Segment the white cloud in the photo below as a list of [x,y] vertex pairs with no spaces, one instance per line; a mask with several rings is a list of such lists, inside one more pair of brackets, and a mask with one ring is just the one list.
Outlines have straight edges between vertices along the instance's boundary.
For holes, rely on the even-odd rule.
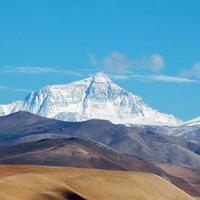
[[[100,59],[97,59],[94,55],[90,55],[90,60],[91,64],[97,68],[99,70],[104,70],[110,72],[111,79],[112,78],[116,80],[125,80],[136,79],[140,81],[156,81],[172,83],[200,83],[200,81],[191,78],[179,76],[172,76],[160,74],[156,74],[159,72],[165,67],[165,62],[161,55],[157,54],[155,54],[148,56],[144,56],[138,59],[130,58],[127,56],[118,52],[113,52],[110,54]],[[190,74],[195,74],[199,76],[200,78],[200,63],[199,63],[194,66],[192,70],[190,70]],[[145,75],[141,74],[135,74],[135,72],[141,72],[145,73]],[[149,75],[147,71],[151,71],[155,73]]]
[[100,59],[97,59],[94,55],[90,55],[90,63],[98,69],[109,70],[109,71],[120,72],[125,72],[129,70],[148,70],[156,72],[159,72],[164,68],[165,64],[164,60],[161,55],[157,54],[155,54],[148,56],[144,56],[141,58],[136,58],[138,59],[133,58],[129,58],[129,57],[119,52],[113,52],[110,54]]
[[114,70],[115,71],[122,71],[126,70],[132,66],[133,64],[134,66],[133,60],[128,58],[128,57],[118,52],[112,52],[111,54],[103,58],[102,57],[101,64],[105,67],[107,67]]
[[32,67],[26,66],[24,67],[17,67],[14,69],[18,72],[23,73],[28,73],[32,74],[37,73],[50,73],[48,72],[52,73],[57,72],[55,68],[43,67]]
[[147,56],[147,66],[151,66],[150,67],[152,70],[153,71],[157,72],[162,70],[164,68],[165,64],[164,60],[159,54],[155,54],[153,55],[152,55],[148,58]]
[[98,68],[100,67],[98,66],[99,64],[96,58],[93,54],[90,54],[89,56],[90,64],[95,67]]
[[0,85],[0,90],[4,90],[8,88],[8,87],[4,85]]
[[4,67],[1,71],[1,72],[6,73],[20,73],[31,74],[35,74],[52,73],[56,73],[70,75],[77,76],[81,76],[81,74],[72,70],[67,70],[63,68],[49,67],[40,67],[26,66],[23,66],[19,67]]
[[127,75],[111,74],[109,76],[112,78],[110,79],[119,80],[128,80],[130,77]]
[[7,90],[17,92],[31,92],[32,90],[24,88],[15,88],[4,85],[0,85],[0,90]]
[[32,91],[31,89],[21,88],[13,88],[10,90],[17,92],[21,92],[28,93]]
[[200,79],[200,62],[195,64],[194,64],[191,69],[185,70],[183,70],[180,74],[181,76],[186,77],[192,77]]
[[200,83],[200,81],[190,79],[176,76],[159,75],[158,75],[149,75],[148,77],[153,80],[158,81],[167,82],[182,83]]
[[200,83],[200,81],[187,78],[185,78],[177,76],[160,75],[155,74],[149,75],[133,74],[130,76],[134,79],[136,79],[142,81],[156,81],[172,83]]

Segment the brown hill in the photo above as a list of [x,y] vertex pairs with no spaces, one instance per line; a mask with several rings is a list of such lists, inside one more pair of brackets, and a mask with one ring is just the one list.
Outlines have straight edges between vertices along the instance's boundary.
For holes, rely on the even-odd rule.
[[162,169],[167,173],[177,177],[181,177],[183,179],[188,183],[194,188],[197,190],[195,191],[200,191],[200,175],[194,171],[193,171],[190,169],[174,165],[162,164],[157,164],[157,166],[158,166]]
[[0,168],[0,200],[23,200],[27,199],[32,200],[82,200],[86,199],[90,200],[119,200],[123,199],[130,200],[147,200],[151,199],[162,200],[192,200],[193,198],[164,179],[156,175],[148,173],[136,172],[114,171],[90,169],[51,167],[31,166],[16,166],[2,165]]
[[136,157],[128,155],[121,154],[109,147],[94,141],[85,140],[78,138],[65,138],[61,139],[45,139],[35,142],[31,142],[7,147],[0,148],[0,164],[29,164],[61,166],[71,167],[90,168],[110,169],[115,170],[124,170],[144,172],[148,172],[153,173],[162,177],[169,181],[192,196],[200,196],[200,195],[196,189],[186,181],[180,177],[176,177],[175,175],[171,175],[166,172],[154,164],[140,159]]
[[146,161],[163,163],[168,164],[173,164],[185,167],[187,167],[200,172],[200,157],[198,154],[198,148],[200,148],[200,144],[191,143],[181,138],[168,136],[163,134],[163,130],[161,130],[157,127],[145,126],[139,126],[127,127],[123,125],[116,125],[104,120],[91,120],[83,122],[65,122],[57,120],[44,118],[27,112],[18,112],[4,117],[0,117],[0,146],[6,146],[9,148],[14,145],[35,142],[44,139],[60,139],[72,137],[77,137],[86,140],[92,140],[110,147],[120,153],[138,157]]

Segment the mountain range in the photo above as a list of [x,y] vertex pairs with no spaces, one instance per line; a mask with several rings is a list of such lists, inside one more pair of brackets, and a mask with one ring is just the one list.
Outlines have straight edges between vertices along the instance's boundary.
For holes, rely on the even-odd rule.
[[27,111],[42,116],[61,120],[74,122],[79,121],[85,121],[91,119],[101,119],[108,120],[116,124],[134,124],[157,125],[166,125],[174,126],[178,125],[182,122],[171,115],[170,115],[159,112],[157,110],[153,109],[143,102],[142,98],[127,91],[116,84],[104,73],[100,72],[89,78],[71,83],[68,84],[47,86],[36,91],[31,92],[24,100],[20,100],[6,105],[0,105],[0,116],[6,115],[12,113],[19,111]]
[[111,170],[131,171],[152,173],[157,175],[194,197],[200,198],[200,117],[187,122],[183,122],[170,115],[158,112],[145,104],[141,98],[129,92],[115,84],[105,73],[97,73],[93,77],[68,84],[47,86],[37,91],[30,93],[25,99],[6,105],[0,105],[0,165],[7,167],[12,166],[16,170],[16,165],[31,165],[26,170],[32,170],[34,165],[61,166],[65,167],[92,168]]
[[[197,150],[200,149],[200,143],[194,143],[181,137],[175,137],[164,134],[160,130],[155,127],[149,126],[133,126],[117,125],[105,120],[92,120],[81,122],[68,122],[46,118],[23,111],[0,117],[0,164],[30,164],[75,167],[81,167],[120,170],[137,171],[150,172],[158,175],[164,178],[193,196],[200,196],[198,189],[200,186],[199,182],[200,178],[200,152]],[[173,166],[174,170],[179,166],[179,172],[183,171],[187,169],[187,173],[182,176],[172,174],[167,165]]]
[[[175,164],[185,167],[191,168],[200,171],[200,159],[199,155],[200,143],[199,141],[193,142],[182,137],[175,137],[171,135],[164,134],[165,129],[164,128],[148,126],[134,126],[128,127],[124,125],[117,125],[105,120],[92,120],[81,122],[68,122],[41,117],[27,112],[19,112],[6,116],[0,118],[0,146],[13,146],[18,145],[20,146],[25,143],[37,142],[37,141],[49,139],[65,139],[71,137],[79,138],[97,142],[107,146],[123,154],[135,156],[147,161]],[[166,132],[170,130],[168,126]]]

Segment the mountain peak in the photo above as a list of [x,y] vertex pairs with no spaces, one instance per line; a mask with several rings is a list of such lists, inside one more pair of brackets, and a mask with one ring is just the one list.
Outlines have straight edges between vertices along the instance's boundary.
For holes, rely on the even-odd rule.
[[0,105],[0,116],[23,110],[46,117],[68,121],[85,121],[91,119],[102,119],[110,121],[117,124],[135,124],[158,125],[175,125],[180,122],[180,121],[173,117],[173,116],[158,112],[145,104],[141,98],[125,90],[113,82],[106,73],[98,72],[93,77],[67,84],[61,85],[54,85],[35,91],[30,94],[23,100],[7,105]]
[[98,73],[94,74],[93,79],[95,82],[111,82],[112,81],[108,76],[106,73],[102,72],[96,72]]

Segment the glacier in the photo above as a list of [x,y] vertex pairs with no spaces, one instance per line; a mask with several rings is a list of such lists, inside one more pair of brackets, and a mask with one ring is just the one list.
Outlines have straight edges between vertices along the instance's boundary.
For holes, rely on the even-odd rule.
[[19,111],[27,111],[45,117],[74,122],[81,121],[85,121],[91,119],[99,119],[108,120],[116,124],[131,124],[154,125],[163,126],[161,125],[174,126],[178,125],[182,122],[174,117],[174,116],[159,112],[143,102],[142,98],[131,93],[114,83],[108,76],[108,75],[102,72],[98,72],[93,76],[83,80],[73,82],[68,84],[56,85],[49,85],[31,93],[24,99],[5,105],[0,105],[0,116],[7,115]]

